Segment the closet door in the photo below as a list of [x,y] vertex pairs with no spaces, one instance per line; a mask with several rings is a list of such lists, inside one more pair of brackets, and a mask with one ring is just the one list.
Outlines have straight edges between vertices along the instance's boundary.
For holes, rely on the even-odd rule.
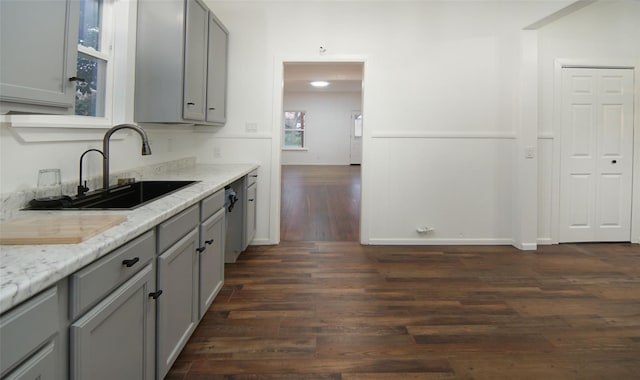
[[633,69],[564,68],[562,76],[562,125],[561,148],[560,217],[559,242],[612,241],[630,241],[632,185],[633,129]]

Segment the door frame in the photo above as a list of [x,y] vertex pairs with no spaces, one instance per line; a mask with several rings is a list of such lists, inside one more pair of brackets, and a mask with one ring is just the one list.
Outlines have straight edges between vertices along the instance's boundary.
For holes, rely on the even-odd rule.
[[552,244],[558,244],[560,233],[560,198],[562,130],[562,69],[567,68],[619,69],[633,69],[633,84],[635,94],[633,104],[633,153],[632,184],[631,242],[640,244],[640,163],[640,142],[640,74],[638,70],[640,62],[602,62],[590,60],[556,59],[554,63],[554,93],[553,130],[553,177],[551,183],[552,188],[551,195],[551,222]]
[[[270,236],[274,237],[275,244],[279,244],[281,239],[280,233],[281,219],[281,187],[282,179],[281,175],[282,153],[282,147],[284,135],[284,131],[281,127],[284,123],[283,118],[284,106],[283,102],[284,92],[284,63],[360,63],[363,67],[361,102],[360,110],[364,114],[366,92],[365,87],[367,71],[367,57],[362,55],[306,55],[304,56],[278,56],[274,57],[273,74],[273,93],[272,116],[272,126],[278,130],[273,132],[271,166],[272,180],[271,185],[272,201],[270,207],[270,213],[274,216],[270,225]],[[366,203],[365,181],[367,177],[365,170],[365,136],[363,136],[362,146],[363,150],[363,157],[361,166],[360,211],[360,243],[368,241],[369,236],[365,234],[369,231],[365,207]]]

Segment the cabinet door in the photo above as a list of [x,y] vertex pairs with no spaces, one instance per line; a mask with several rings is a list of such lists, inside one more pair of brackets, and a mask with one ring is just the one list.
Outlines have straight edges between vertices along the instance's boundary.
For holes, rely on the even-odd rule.
[[64,113],[73,113],[75,89],[75,83],[68,80],[76,74],[77,40],[79,17],[79,1],[67,1],[42,1],[35,3],[27,1],[0,1],[0,45],[2,49],[0,56],[0,91],[1,111]]
[[208,63],[207,94],[207,115],[206,120],[213,123],[224,124],[226,121],[226,99],[227,77],[227,57],[228,35],[227,31],[218,22],[212,12],[209,13]]
[[256,214],[257,192],[257,186],[258,185],[254,184],[248,187],[246,197],[246,216],[245,220],[246,222],[244,231],[243,250],[246,248],[253,239],[255,235],[256,229]]
[[198,242],[198,229],[194,228],[193,230],[158,257],[158,289],[164,291],[158,302],[157,323],[158,321],[157,352],[158,378],[163,378],[166,374],[193,332],[199,320],[198,315],[198,258],[197,254]]
[[200,243],[201,251],[199,255],[200,286],[199,291],[199,318],[201,319],[211,304],[222,287],[224,279],[224,241],[225,237],[224,232],[225,210],[223,207],[218,212],[201,224]]
[[155,317],[156,301],[149,296],[155,289],[155,274],[153,264],[150,263],[72,325],[70,331],[71,378],[75,380],[86,379],[96,380],[129,379],[154,379]]
[[184,94],[183,115],[184,119],[193,120],[205,120],[207,64],[207,42],[208,8],[198,0],[187,0],[186,17],[184,84]]

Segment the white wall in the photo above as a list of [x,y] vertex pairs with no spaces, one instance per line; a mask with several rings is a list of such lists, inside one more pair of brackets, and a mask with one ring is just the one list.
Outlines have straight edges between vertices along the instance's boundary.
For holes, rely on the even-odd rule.
[[601,1],[588,6],[541,28],[538,32],[539,52],[539,158],[539,204],[538,235],[540,243],[557,243],[557,228],[559,185],[559,127],[554,121],[554,107],[556,107],[557,75],[559,64],[577,64],[591,66],[635,66],[636,93],[635,118],[634,200],[632,240],[640,242],[640,163],[640,103],[640,58],[640,1]]
[[355,110],[361,110],[361,93],[325,92],[312,93],[308,92],[285,92],[283,101],[284,109],[290,111],[305,111],[305,150],[282,150],[282,164],[287,165],[350,165],[351,112]]
[[[508,243],[539,228],[543,238],[549,229],[549,171],[548,140],[553,140],[553,131],[549,126],[549,57],[631,59],[638,56],[637,3],[596,3],[575,14],[582,17],[562,28],[558,21],[540,30],[541,132],[546,139],[540,143],[538,168],[541,208],[524,193],[525,184],[517,173],[523,168],[530,173],[532,166],[522,164],[521,146],[531,128],[522,120],[523,94],[523,51],[521,29],[562,8],[572,1],[464,2],[398,1],[206,1],[230,31],[228,107],[228,122],[224,128],[150,128],[153,156],[140,157],[137,136],[132,135],[111,145],[119,153],[112,170],[118,170],[195,155],[200,163],[255,162],[260,164],[257,242],[274,243],[279,239],[279,207],[281,148],[282,61],[364,61],[363,110],[367,126],[363,140],[362,240],[366,243]],[[7,192],[35,184],[37,168],[62,167],[64,178],[76,178],[78,157],[86,148],[100,146],[100,138],[90,131],[74,130],[74,142],[61,137],[39,142],[26,142],[4,126],[0,129],[1,191]],[[538,209],[538,223],[524,223],[523,214],[514,209],[524,202]],[[421,236],[414,231],[419,224],[435,228],[433,235]],[[99,175],[100,165],[92,161],[87,170]],[[117,95],[132,100],[130,88]],[[119,121],[130,121],[130,109]],[[323,55],[318,52],[320,44],[328,49]],[[403,200],[397,208],[392,205],[399,197]],[[255,133],[247,126],[258,125]]]
[[[520,33],[523,28],[561,8],[570,2],[396,2],[360,1],[356,2],[258,1],[208,1],[209,5],[230,30],[228,122],[225,128],[212,135],[212,139],[223,139],[230,149],[242,149],[243,139],[253,136],[246,129],[246,123],[257,123],[261,143],[272,146],[272,161],[261,161],[271,169],[270,239],[277,241],[279,179],[282,97],[282,63],[288,61],[364,61],[363,110],[367,126],[363,140],[362,242],[383,243],[392,240],[398,244],[450,242],[510,243],[513,238],[511,225],[520,214],[513,212],[514,170],[509,161],[513,160],[519,135],[521,40]],[[417,236],[415,230],[418,224],[428,224],[436,230],[433,235]],[[403,206],[397,209],[390,206],[398,196],[403,198]],[[318,52],[320,44],[328,49],[323,55]]]
[[[30,128],[25,132],[16,132],[14,128],[3,126],[0,130],[0,167],[1,175],[0,188],[2,194],[25,190],[36,186],[38,169],[47,168],[60,168],[63,182],[79,180],[79,158],[84,151],[91,148],[102,149],[102,139],[105,129],[84,131],[77,130],[61,132],[63,134],[74,134],[74,139],[87,133],[86,140],[72,141],[49,141],[59,137],[52,136],[62,131],[34,131]],[[162,128],[145,127],[149,137],[153,154],[149,156],[141,156],[141,140],[137,134],[126,131],[120,131],[114,134],[110,146],[111,155],[110,168],[112,173],[123,170],[194,156],[190,150],[192,146],[191,138],[184,139],[185,131],[173,131]],[[84,178],[102,176],[102,157],[96,153],[85,155],[83,171]],[[31,137],[35,135],[37,141],[24,141],[24,137]]]

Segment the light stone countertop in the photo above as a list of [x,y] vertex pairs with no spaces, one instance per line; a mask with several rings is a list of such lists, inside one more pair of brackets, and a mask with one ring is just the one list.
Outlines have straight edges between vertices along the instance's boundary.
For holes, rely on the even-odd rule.
[[83,242],[76,244],[44,245],[0,245],[0,314],[33,296],[64,278],[152,228],[245,175],[259,167],[255,164],[221,164],[219,165],[196,165],[190,168],[166,172],[156,176],[146,176],[139,180],[196,180],[201,181],[133,210],[49,211],[18,211],[14,217],[53,214],[69,215],[73,214],[92,215],[127,215],[127,220]]

